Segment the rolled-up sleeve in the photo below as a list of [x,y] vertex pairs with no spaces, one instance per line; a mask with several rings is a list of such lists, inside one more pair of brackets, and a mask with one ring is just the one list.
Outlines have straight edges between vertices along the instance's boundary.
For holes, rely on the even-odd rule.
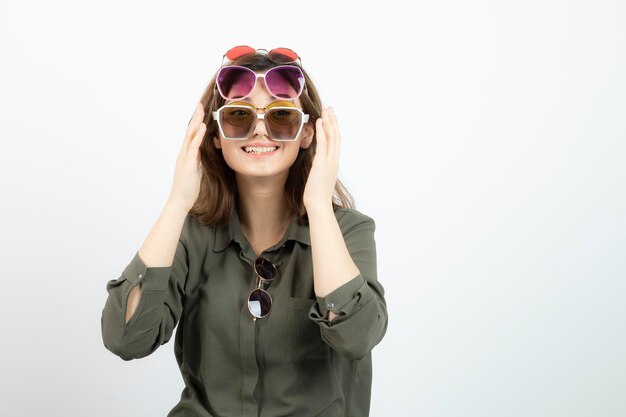
[[[188,272],[188,256],[184,241],[179,240],[174,259],[171,267],[147,267],[137,252],[118,278],[107,282],[106,289],[109,294],[102,312],[101,325],[103,341],[106,348],[124,360],[129,360],[144,357],[152,353],[161,345],[169,341],[181,315],[184,293],[184,286]],[[129,321],[125,324],[127,302],[130,291],[137,285],[141,285],[141,297],[137,308]]]
[[[375,231],[375,223],[373,219],[363,214],[346,213],[339,221],[340,227],[349,252],[360,273],[352,279],[324,297],[317,297],[317,302],[313,304],[308,316],[319,325],[322,339],[337,352],[351,359],[360,359],[372,350],[382,339],[386,332],[388,321],[384,289],[377,278],[376,248],[374,235]],[[336,314],[332,321],[327,318],[329,310]]]

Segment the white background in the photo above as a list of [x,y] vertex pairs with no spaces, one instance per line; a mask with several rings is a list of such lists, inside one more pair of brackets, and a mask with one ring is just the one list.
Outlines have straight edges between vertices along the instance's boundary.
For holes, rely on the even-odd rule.
[[626,57],[626,7],[624,1],[492,1],[256,2],[1,1],[0,6],[0,242],[2,249],[0,416],[165,416],[178,400],[183,383],[173,356],[173,340],[145,359],[125,362],[104,349],[99,328],[107,281],[118,277],[150,231],[169,193],[176,157],[193,108],[228,47],[244,43],[260,48],[287,46],[299,52],[326,105],[334,106],[343,135],[339,176],[356,198],[357,208],[377,220],[378,278],[385,287],[389,313],[388,333],[375,350],[371,415],[437,417],[626,416],[626,144]]

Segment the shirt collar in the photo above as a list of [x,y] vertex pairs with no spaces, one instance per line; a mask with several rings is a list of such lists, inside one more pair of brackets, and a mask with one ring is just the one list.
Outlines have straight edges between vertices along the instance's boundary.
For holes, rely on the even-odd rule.
[[[246,240],[241,229],[238,212],[234,208],[231,213],[229,224],[225,226],[215,226],[215,235],[213,249],[214,252],[219,252],[225,250],[232,240],[238,242],[242,248]],[[294,214],[287,230],[286,239],[282,239],[278,244],[283,244],[285,240],[295,240],[310,246],[310,234],[308,225],[302,225],[298,224],[298,217]]]

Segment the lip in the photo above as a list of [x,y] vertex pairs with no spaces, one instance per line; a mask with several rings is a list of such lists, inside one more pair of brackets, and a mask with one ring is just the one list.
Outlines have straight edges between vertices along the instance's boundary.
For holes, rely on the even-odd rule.
[[[256,142],[258,143],[253,143],[245,145],[240,148],[245,155],[251,158],[266,158],[271,156],[277,153],[277,152],[280,148],[281,147],[277,145],[272,143],[260,143]],[[251,147],[276,147],[275,151],[257,154],[253,153],[249,153],[245,151],[245,148],[250,146]]]
[[250,143],[245,145],[241,147],[242,149],[246,147],[278,147],[278,145],[274,143],[269,143],[253,142],[255,143]]

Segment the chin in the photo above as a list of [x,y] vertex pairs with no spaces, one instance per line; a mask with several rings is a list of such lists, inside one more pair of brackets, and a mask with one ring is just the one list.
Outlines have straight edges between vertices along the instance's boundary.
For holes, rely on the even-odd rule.
[[260,178],[265,177],[278,176],[282,174],[288,175],[289,170],[297,158],[299,148],[293,152],[286,152],[283,146],[278,149],[278,153],[265,158],[251,157],[246,154],[245,151],[239,148],[235,149],[228,149],[233,152],[222,153],[226,164],[236,173],[247,177],[256,177]]
[[267,177],[280,175],[284,173],[288,173],[290,167],[282,167],[273,166],[269,167],[258,167],[255,169],[248,167],[243,168],[245,169],[234,170],[243,175],[254,177]]

